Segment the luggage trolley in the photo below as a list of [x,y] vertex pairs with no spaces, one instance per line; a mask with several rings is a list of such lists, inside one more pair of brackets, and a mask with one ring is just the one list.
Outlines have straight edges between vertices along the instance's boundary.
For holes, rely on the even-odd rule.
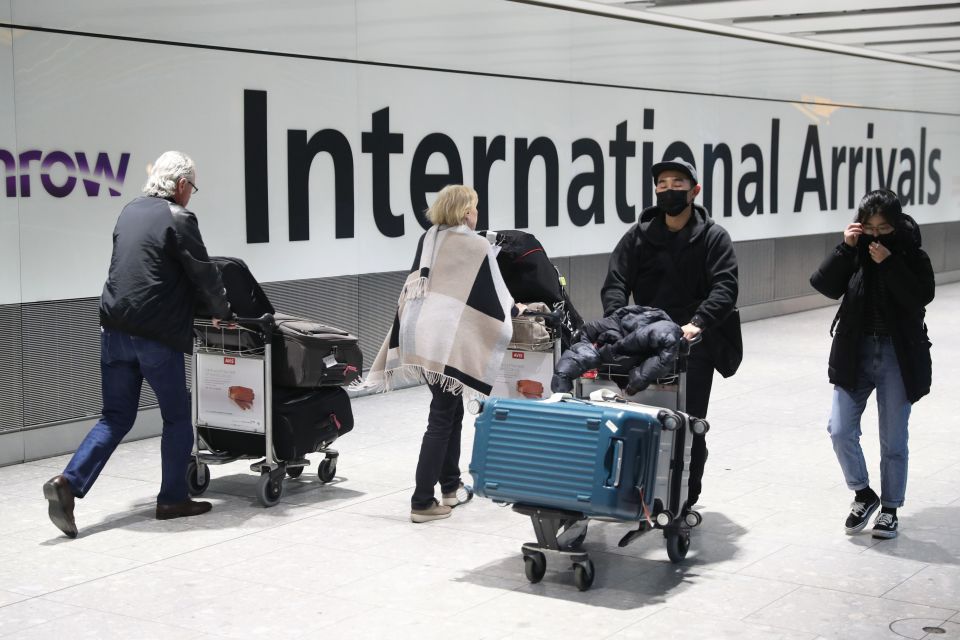
[[[690,345],[684,340],[672,373],[642,392],[624,399],[621,385],[626,386],[627,373],[606,366],[592,377],[577,380],[574,397],[569,394],[556,394],[548,401],[519,406],[516,401],[493,399],[488,408],[479,400],[467,404],[470,411],[494,422],[504,420],[496,446],[473,472],[480,472],[485,479],[477,485],[478,493],[512,505],[513,510],[530,518],[538,541],[522,545],[525,575],[531,583],[539,582],[545,574],[548,558],[573,567],[575,585],[582,591],[591,588],[595,577],[594,565],[581,545],[586,537],[588,519],[639,523],[639,527],[625,534],[618,545],[625,546],[653,528],[661,529],[666,540],[667,554],[672,562],[682,561],[690,546],[690,530],[701,523],[701,514],[686,508],[692,434],[704,434],[709,428],[707,421],[685,414],[686,362]],[[535,432],[537,437],[549,437],[551,426],[532,423],[538,415],[549,421],[547,411],[561,414],[589,412],[610,415],[621,411],[642,414],[648,423],[657,425],[658,448],[642,454],[655,469],[628,504],[628,509],[613,516],[592,504],[581,482],[574,500],[559,498],[563,486],[576,481],[563,470],[563,458],[530,450],[529,434]],[[629,444],[612,442],[601,472],[607,490],[633,491],[633,484],[626,481],[627,456],[642,455],[636,450],[626,453]],[[585,434],[552,442],[547,449],[562,447],[563,455],[581,460],[578,478],[582,479],[584,461],[596,459],[599,441]],[[556,506],[536,504],[541,499]],[[577,506],[587,501],[582,512]],[[625,516],[639,511],[639,517]],[[605,428],[599,423],[592,430]],[[473,456],[477,459],[477,440]],[[508,480],[513,488],[505,488]],[[553,483],[551,488],[541,482]]]
[[492,395],[499,397],[537,399],[543,399],[550,396],[550,383],[553,371],[561,355],[561,320],[557,312],[528,311],[513,319],[514,334],[509,344],[497,378],[493,386]]
[[[265,507],[277,505],[281,497],[285,476],[298,477],[311,462],[305,458],[286,460],[277,456],[274,445],[271,335],[275,324],[272,314],[256,319],[239,319],[233,324],[214,327],[211,321],[197,319],[194,323],[195,344],[192,356],[192,420],[194,432],[194,446],[187,474],[189,491],[194,497],[203,494],[211,483],[209,465],[225,464],[241,459],[256,459],[249,469],[261,474],[257,487],[257,497]],[[214,432],[231,432],[231,436],[247,441],[251,438],[261,443],[262,449],[256,453],[250,452],[257,447],[240,447],[241,451],[217,448],[208,442]],[[329,482],[335,475],[338,452],[324,447],[325,458],[320,465],[318,476],[322,482]]]
[[661,529],[665,538],[668,556],[673,563],[681,562],[686,556],[690,543],[690,531],[702,522],[701,514],[687,506],[689,471],[693,435],[704,435],[710,428],[707,420],[686,414],[686,387],[687,365],[690,350],[702,339],[698,336],[694,341],[682,340],[672,373],[659,379],[641,392],[629,396],[624,393],[629,374],[609,365],[602,366],[591,376],[582,376],[575,381],[575,397],[599,401],[629,402],[675,410],[685,423],[672,430],[665,424],[665,433],[672,442],[672,447],[661,444],[657,466],[657,477],[652,509],[640,523],[639,529],[628,532],[621,540],[618,546],[626,546],[652,527]]

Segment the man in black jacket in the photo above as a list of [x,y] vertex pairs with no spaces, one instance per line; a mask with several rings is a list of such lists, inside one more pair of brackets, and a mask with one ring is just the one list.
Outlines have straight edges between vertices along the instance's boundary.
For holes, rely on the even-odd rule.
[[[611,255],[608,272],[601,294],[605,317],[627,305],[632,294],[634,304],[663,309],[681,328],[686,339],[693,340],[702,334],[703,342],[692,349],[688,362],[686,410],[693,416],[706,418],[714,368],[727,377],[735,372],[742,355],[738,314],[734,313],[738,293],[737,262],[729,234],[713,221],[706,209],[693,203],[700,190],[695,167],[680,158],[654,164],[652,174],[656,186],[657,204],[641,212],[638,224],[628,230]],[[705,436],[692,439],[688,507],[698,502],[707,454]]]
[[197,189],[194,162],[182,153],[169,151],[157,158],[142,195],[125,206],[114,228],[112,257],[100,304],[101,333],[102,417],[85,438],[63,472],[43,485],[51,521],[69,537],[77,537],[73,499],[85,497],[122,438],[130,431],[137,416],[141,386],[145,378],[156,394],[163,421],[161,446],[162,480],[156,507],[157,520],[199,515],[210,510],[211,504],[189,499],[186,473],[193,444],[190,395],[187,390],[183,354],[192,351],[192,327],[195,305],[203,302],[216,318],[230,318],[231,312],[219,271],[209,260],[194,214],[185,208]]

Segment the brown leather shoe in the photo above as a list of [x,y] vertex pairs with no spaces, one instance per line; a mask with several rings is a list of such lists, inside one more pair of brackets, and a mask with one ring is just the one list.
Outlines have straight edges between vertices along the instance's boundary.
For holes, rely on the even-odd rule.
[[74,516],[75,498],[73,491],[69,483],[63,475],[57,475],[42,485],[44,496],[48,501],[48,515],[52,522],[66,535],[70,538],[76,538],[78,534]]
[[157,503],[156,510],[156,519],[163,520],[195,516],[208,512],[213,508],[211,502],[188,500],[183,502],[171,504],[165,504]]

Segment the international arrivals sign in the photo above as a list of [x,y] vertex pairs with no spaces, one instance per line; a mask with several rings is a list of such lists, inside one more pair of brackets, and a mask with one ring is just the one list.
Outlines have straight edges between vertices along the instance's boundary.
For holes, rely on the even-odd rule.
[[[392,271],[408,268],[434,193],[448,183],[472,184],[480,196],[480,226],[495,229],[519,228],[534,233],[552,256],[606,254],[655,197],[649,167],[663,158],[683,157],[698,167],[703,190],[698,199],[737,241],[842,231],[865,191],[878,188],[894,189],[920,224],[960,220],[960,118],[944,115],[703,95],[314,60],[235,54],[194,49],[158,68],[151,49],[131,42],[101,41],[79,56],[65,57],[48,69],[41,54],[50,35],[33,33],[38,53],[32,83],[18,87],[16,118],[0,119],[0,303],[99,296],[108,266],[113,225],[123,205],[141,192],[148,165],[166,149],[180,149],[197,160],[199,193],[190,201],[211,254],[241,256],[262,282]],[[96,91],[74,97],[68,114],[48,102],[61,84],[107,62],[114,68],[155,69],[158,75],[117,72]],[[159,86],[175,82],[180,100],[142,100]]]

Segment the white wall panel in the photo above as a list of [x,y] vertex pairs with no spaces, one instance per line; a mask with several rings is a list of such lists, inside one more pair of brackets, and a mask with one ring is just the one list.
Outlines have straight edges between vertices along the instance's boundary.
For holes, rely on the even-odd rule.
[[570,80],[571,53],[568,46],[571,31],[576,28],[578,15],[495,0],[404,0],[357,0],[359,54],[362,59],[401,64]]
[[324,0],[317,2],[286,0],[267,2],[260,0],[220,0],[208,2],[197,2],[190,0],[170,0],[163,2],[150,2],[143,0],[98,0],[94,2],[65,2],[61,0],[10,0],[14,21],[19,25],[51,28],[210,45],[335,57],[355,57],[355,41],[354,0]]
[[[0,29],[0,157],[0,220],[0,304],[6,304],[20,302],[20,238],[18,200],[14,197],[10,197],[10,187],[17,188],[16,184],[10,184],[11,178],[16,179],[16,168],[12,172],[4,163],[16,159],[17,151],[14,111],[14,93],[12,47],[12,34],[10,29]],[[9,3],[0,2],[0,12],[9,11]]]
[[[110,254],[110,232],[120,208],[140,191],[148,164],[167,148],[181,148],[197,160],[199,193],[192,202],[211,253],[245,257],[261,281],[277,281],[406,269],[420,230],[411,193],[411,169],[416,149],[428,134],[440,133],[454,140],[466,183],[475,183],[474,150],[478,138],[504,137],[504,159],[491,164],[487,202],[492,228],[520,227],[514,205],[516,153],[520,140],[549,139],[558,153],[557,192],[546,192],[543,163],[534,161],[529,176],[529,227],[556,256],[607,253],[630,224],[616,214],[616,161],[608,150],[620,123],[636,146],[622,190],[636,212],[644,205],[642,185],[649,182],[642,156],[645,143],[658,161],[674,141],[684,142],[701,170],[707,147],[727,144],[731,151],[732,211],[723,209],[725,172],[717,168],[711,209],[738,242],[836,231],[851,215],[848,192],[857,200],[867,188],[865,158],[851,185],[846,162],[833,180],[830,157],[834,147],[888,157],[896,149],[895,187],[909,168],[900,161],[905,147],[914,152],[912,211],[922,223],[960,220],[960,117],[806,104],[798,99],[816,96],[869,106],[902,102],[931,110],[959,103],[955,74],[854,58],[495,1],[357,0],[356,28],[346,27],[364,64],[20,30],[15,30],[0,52],[0,148],[59,160],[46,170],[34,159],[19,173],[31,190],[0,202],[6,225],[21,224],[3,235],[2,303],[99,296]],[[158,37],[176,33],[176,23],[149,7],[104,0],[81,11],[43,1],[14,3],[14,19],[52,26]],[[352,192],[337,195],[331,154],[317,153],[308,176],[308,239],[290,239],[290,140],[302,134],[305,140],[324,130],[340,132],[350,147],[344,165],[352,168]],[[594,140],[603,155],[603,219],[576,220],[566,206],[572,179],[593,168],[589,158],[572,159],[572,144],[579,139]],[[259,5],[236,2],[181,8],[204,25],[185,30],[195,41],[231,43]],[[245,175],[244,90],[266,92],[266,176]],[[390,181],[373,170],[373,155],[364,149],[375,114],[389,108],[389,132],[403,138],[403,151],[389,155]],[[306,51],[323,51],[322,30],[316,43],[296,38],[328,15],[308,4],[290,1],[276,6],[284,21],[299,16],[291,41]],[[266,183],[269,242],[248,242],[246,187]],[[813,162],[801,164],[812,125],[818,135],[826,207],[812,191],[794,208],[799,179],[815,172]],[[753,143],[763,158],[763,214],[739,209],[740,182],[750,200],[757,186],[746,184],[755,162],[740,155]],[[84,184],[78,153],[91,165],[104,153],[114,171],[127,153],[125,179]],[[374,191],[389,188],[389,209],[403,220],[402,236],[381,231],[374,210]],[[352,196],[352,230],[337,237],[334,210]],[[265,48],[283,49],[285,30],[259,32]],[[429,173],[443,172],[447,162],[435,153],[426,167]],[[217,32],[210,15],[238,15]],[[557,224],[547,219],[547,197],[558,202]],[[335,24],[347,5],[335,1],[329,23]],[[923,205],[918,198],[921,154],[925,176]],[[457,73],[395,66],[421,65],[461,70]],[[606,87],[577,82],[582,80],[647,89]],[[776,152],[770,139],[775,121],[779,132]],[[581,205],[594,195],[589,187],[579,194]],[[652,112],[652,127],[645,130],[645,110]],[[543,76],[544,81],[497,75]],[[764,76],[750,75],[759,65],[767,68]],[[739,95],[798,100],[754,100]],[[875,160],[871,187],[879,186]],[[10,99],[16,95],[16,130]],[[692,89],[730,97],[686,93]],[[13,52],[15,86],[9,81]],[[839,202],[829,203],[835,183]]]

